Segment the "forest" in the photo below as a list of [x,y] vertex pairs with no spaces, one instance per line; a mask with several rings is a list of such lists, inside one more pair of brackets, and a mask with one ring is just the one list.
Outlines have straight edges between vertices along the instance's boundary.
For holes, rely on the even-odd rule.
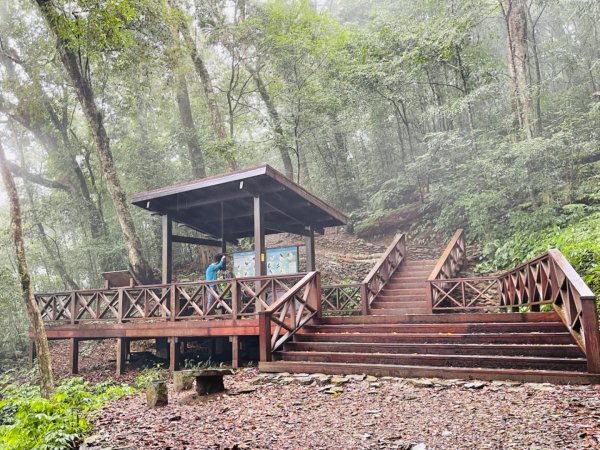
[[[264,0],[5,0],[0,3],[0,161],[15,177],[20,200],[28,263],[37,292],[100,286],[100,272],[130,267],[143,280],[155,280],[160,264],[160,220],[128,204],[131,194],[175,183],[267,163],[349,215],[348,230],[363,238],[403,231],[425,240],[430,236],[449,237],[458,227],[467,230],[469,245],[478,250],[478,272],[500,271],[552,247],[559,247],[596,293],[600,290],[600,4],[595,0]],[[0,287],[0,353],[14,360],[25,352],[27,323],[10,234],[8,199],[3,190],[0,196]],[[201,259],[190,246],[178,256],[181,266],[191,267]]]

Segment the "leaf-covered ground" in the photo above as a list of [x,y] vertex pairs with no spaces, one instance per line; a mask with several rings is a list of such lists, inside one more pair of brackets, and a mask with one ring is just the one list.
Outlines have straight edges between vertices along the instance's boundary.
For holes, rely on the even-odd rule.
[[157,409],[148,409],[142,393],[122,399],[104,408],[95,422],[95,435],[88,448],[174,449],[401,449],[407,448],[448,449],[569,449],[600,448],[600,386],[558,386],[542,384],[486,383],[468,383],[457,381],[395,379],[391,378],[352,380],[301,376],[257,377],[257,372],[251,368],[225,380],[228,393],[199,398],[191,391],[176,394],[169,385],[170,405]]

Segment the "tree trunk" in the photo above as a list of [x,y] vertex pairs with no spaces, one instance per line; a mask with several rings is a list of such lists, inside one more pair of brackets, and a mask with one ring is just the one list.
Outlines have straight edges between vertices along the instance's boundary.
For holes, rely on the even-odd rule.
[[533,103],[531,98],[528,73],[529,67],[527,37],[528,39],[526,9],[525,0],[505,0],[504,13],[507,32],[508,54],[508,63],[509,73],[512,83],[512,92],[513,102],[515,106],[520,127],[523,131],[528,139],[535,137],[535,123]]
[[187,84],[185,77],[181,72],[179,68],[175,66],[174,71],[174,78],[177,103],[185,141],[188,149],[188,153],[192,169],[193,176],[196,178],[202,178],[206,177],[206,172],[203,155],[194,120],[192,115],[191,106]]
[[171,11],[177,13],[174,20],[177,20],[177,30],[173,30],[174,45],[178,45],[178,35],[180,32],[194,65],[195,70],[201,81],[209,113],[214,134],[221,145],[227,147],[222,149],[224,158],[230,170],[237,170],[237,162],[233,151],[233,147],[227,145],[230,138],[227,131],[215,94],[210,75],[201,54],[195,43],[187,23],[183,17],[181,17],[183,13],[174,0],[168,0],[168,4]]
[[[85,177],[75,158],[73,142],[69,135],[69,117],[60,118],[55,109],[53,103],[40,84],[31,73],[31,69],[27,64],[23,63],[17,51],[9,47],[8,50],[15,58],[28,75],[34,92],[32,99],[19,95],[22,89],[17,89],[16,95],[19,101],[18,107],[13,112],[5,106],[6,102],[0,99],[0,109],[33,134],[47,150],[66,162],[68,173],[69,182],[72,187],[71,193],[75,195],[88,212],[87,216],[92,237],[98,237],[105,233],[106,227],[101,210],[92,200]],[[20,83],[20,79],[16,74],[14,60],[0,54],[0,58],[7,70],[10,77]],[[48,119],[54,125],[56,133],[47,125]],[[46,110],[48,117],[40,114],[40,110]]]
[[37,359],[40,372],[41,393],[46,398],[50,398],[54,391],[54,384],[50,353],[44,324],[32,291],[30,275],[28,270],[22,233],[21,215],[18,195],[12,174],[8,168],[4,150],[0,142],[0,170],[7,193],[10,205],[11,231],[12,238],[15,249],[22,294],[33,331],[38,355]]
[[534,21],[531,15],[531,4],[526,10],[528,20],[530,24],[529,28],[530,32],[530,39],[532,47],[534,66],[534,74],[535,76],[533,90],[533,99],[535,107],[535,117],[534,126],[536,135],[540,135],[542,131],[542,126],[541,93],[541,87],[542,77],[536,33],[536,25],[543,12],[544,8]]
[[50,28],[57,37],[57,49],[63,64],[74,86],[78,100],[90,127],[95,141],[95,146],[106,183],[107,188],[111,197],[122,231],[125,236],[128,248],[129,261],[135,276],[142,282],[150,282],[155,280],[151,268],[143,256],[141,242],[137,236],[132,216],[127,204],[126,196],[119,180],[109,143],[109,139],[104,126],[102,114],[98,109],[94,100],[94,96],[90,80],[84,76],[78,63],[78,57],[58,32],[59,25],[57,17],[57,11],[53,10],[52,2],[48,0],[36,0],[40,10]]
[[267,109],[275,135],[275,144],[280,154],[284,168],[285,173],[287,177],[293,180],[294,176],[293,166],[289,151],[285,142],[285,138],[281,121],[277,110],[258,71],[246,66],[256,84],[259,94]]

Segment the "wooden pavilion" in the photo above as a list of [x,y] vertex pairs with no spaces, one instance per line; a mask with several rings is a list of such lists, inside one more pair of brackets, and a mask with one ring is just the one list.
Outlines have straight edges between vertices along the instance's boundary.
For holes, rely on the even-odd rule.
[[[464,230],[458,230],[437,259],[426,259],[411,257],[405,234],[397,235],[362,282],[323,286],[315,266],[315,233],[322,233],[326,227],[344,224],[347,217],[267,165],[185,183],[135,195],[132,203],[162,216],[162,284],[137,286],[115,273],[107,273],[105,288],[35,295],[50,339],[70,339],[72,372],[77,373],[79,340],[117,338],[117,373],[122,373],[132,339],[157,339],[157,350],[169,357],[171,370],[177,369],[185,339],[230,337],[232,366],[238,365],[240,340],[252,340],[259,351],[259,370],[269,372],[291,372],[350,373],[386,376],[460,378],[569,383],[600,383],[600,339],[595,295],[559,250],[553,249],[508,271],[486,276],[474,276],[461,272],[467,258]],[[213,281],[172,282],[173,242],[216,246],[226,253],[227,245],[243,237],[255,237],[255,276],[218,281],[221,289],[215,289]],[[266,275],[265,234],[287,232],[306,237],[307,273]],[[173,221],[200,232],[203,237],[187,237],[173,234]],[[216,300],[212,306],[206,301],[210,295]]]
[[[79,341],[112,338],[117,338],[117,374],[123,372],[131,340],[156,339],[158,355],[169,358],[171,370],[180,365],[181,346],[186,338],[229,337],[233,366],[237,366],[239,355],[239,337],[259,336],[258,315],[306,275],[302,273],[267,277],[265,238],[267,234],[284,232],[304,236],[306,248],[306,271],[315,271],[315,233],[323,233],[325,228],[346,224],[346,216],[321,200],[268,165],[256,167],[170,186],[134,195],[131,203],[162,217],[162,279],[160,285],[143,286],[123,277],[122,271],[105,273],[105,288],[37,295],[38,304],[47,323],[48,339],[70,339],[71,372],[78,373]],[[187,283],[172,283],[173,243],[181,243],[214,246],[227,253],[227,245],[245,237],[254,237],[255,251],[255,276],[250,278],[230,279],[218,284],[227,286],[217,291],[212,284],[202,281]],[[172,232],[174,222],[199,232],[203,237],[180,236]],[[217,301],[211,309],[206,300],[211,293]]]
[[[268,165],[192,181],[133,195],[132,203],[162,217],[162,284],[172,283],[172,245],[176,242],[220,247],[222,253],[227,253],[227,242],[236,243],[238,238],[253,237],[255,246],[255,275],[266,276],[265,234],[290,233],[305,237],[307,261],[307,271],[315,271],[315,258],[314,237],[316,232],[322,234],[326,227],[338,226],[346,223],[347,217]],[[214,238],[210,239],[185,237],[173,234],[173,221]]]

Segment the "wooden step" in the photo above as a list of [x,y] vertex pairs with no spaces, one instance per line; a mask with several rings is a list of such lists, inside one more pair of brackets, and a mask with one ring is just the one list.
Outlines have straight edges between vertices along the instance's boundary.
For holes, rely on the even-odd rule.
[[380,294],[373,302],[372,305],[377,302],[378,303],[394,303],[409,304],[413,302],[419,302],[425,304],[429,304],[429,300],[424,296],[420,296],[422,297],[411,295],[413,296],[397,296]]
[[575,344],[559,345],[503,344],[439,344],[424,343],[414,344],[392,343],[363,343],[341,342],[291,342],[285,344],[285,351],[322,352],[366,353],[411,354],[467,355],[488,355],[521,356],[555,357],[570,358],[581,358],[585,356],[579,347]]
[[377,296],[396,296],[400,297],[421,296],[425,296],[427,292],[424,288],[391,288],[386,285],[383,291]]
[[285,361],[259,362],[259,368],[260,372],[321,373],[334,375],[339,374],[362,374],[378,376],[390,376],[410,378],[431,377],[450,379],[489,380],[508,380],[524,382],[568,384],[600,384],[600,374],[591,374],[580,372],[539,370],[527,370],[488,368],[470,368],[423,366],[409,366],[378,364],[337,363],[297,362]]
[[308,325],[302,328],[305,331],[311,333],[414,333],[513,333],[535,332],[540,333],[566,331],[565,324],[557,322],[525,323],[491,323],[449,323],[445,324],[435,323],[430,324],[416,323],[394,324],[381,323],[377,324],[321,325]]
[[422,308],[416,307],[412,308],[406,307],[401,308],[370,308],[370,314],[375,316],[380,315],[396,315],[419,314],[426,314],[430,312],[430,309],[427,307],[420,307]]
[[472,333],[401,333],[397,334],[389,333],[309,333],[303,332],[295,334],[294,339],[299,342],[339,342],[392,343],[428,343],[503,344],[574,344],[574,339],[571,334],[566,332],[542,333],[484,333],[480,334]]
[[417,268],[399,268],[393,276],[393,278],[421,278],[426,280],[432,272],[433,268],[431,270],[426,268],[425,269]]
[[286,361],[304,361],[374,364],[413,365],[456,367],[475,367],[550,370],[587,371],[587,362],[585,358],[564,358],[544,357],[484,355],[450,355],[428,354],[401,354],[379,353],[357,353],[305,351],[283,351],[277,353],[277,358]]
[[430,284],[423,280],[414,280],[408,281],[398,278],[396,279],[391,279],[385,286],[384,290],[393,289],[413,289],[417,288],[419,289],[426,290]]
[[402,262],[402,265],[424,264],[425,265],[435,267],[438,261],[437,259],[407,259]]
[[349,316],[323,317],[318,321],[322,324],[337,324],[384,323],[463,323],[514,322],[561,322],[560,317],[554,312],[530,312],[528,313],[469,313],[427,314],[396,316]]

